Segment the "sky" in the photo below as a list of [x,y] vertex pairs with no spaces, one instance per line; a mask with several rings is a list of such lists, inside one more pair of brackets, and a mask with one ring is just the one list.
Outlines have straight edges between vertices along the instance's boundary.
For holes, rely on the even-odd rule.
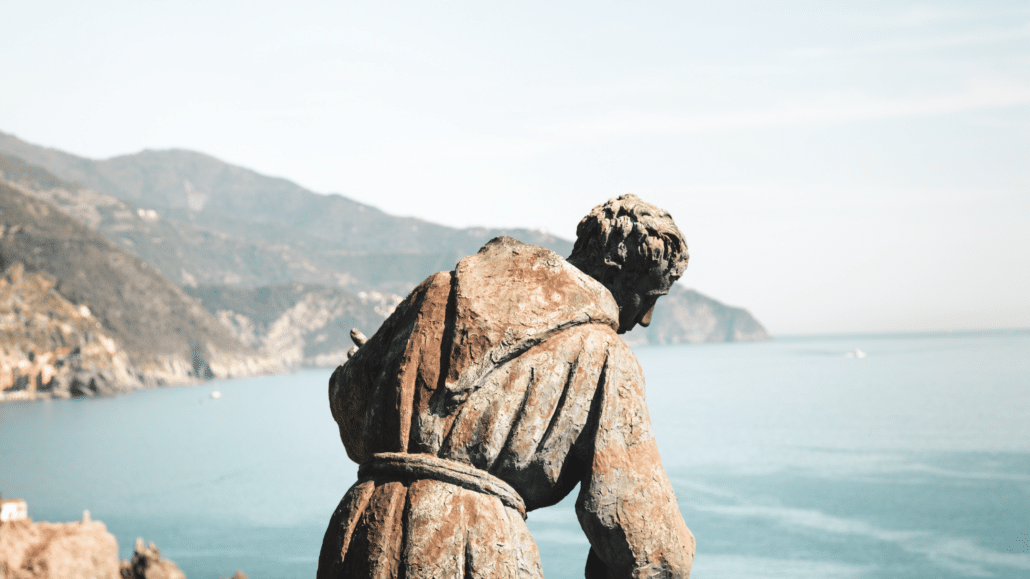
[[578,220],[596,204],[629,192],[669,210],[688,240],[692,259],[681,284],[752,312],[773,334],[1030,328],[1030,2],[794,2],[361,2],[48,2],[7,2],[0,39],[0,130],[32,142],[96,159],[167,147],[197,150],[265,174],[284,177],[320,193],[338,193],[393,213],[451,225],[542,228],[572,240]]

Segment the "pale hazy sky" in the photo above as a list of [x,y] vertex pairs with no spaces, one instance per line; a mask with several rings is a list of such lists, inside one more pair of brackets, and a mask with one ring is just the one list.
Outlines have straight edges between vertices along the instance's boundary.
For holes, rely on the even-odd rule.
[[32,142],[95,158],[171,147],[195,149],[266,174],[285,177],[321,193],[336,192],[394,213],[455,225],[539,227],[571,239],[577,222],[594,204],[629,191],[668,209],[687,236],[693,258],[682,283],[733,305],[746,306],[774,333],[1030,327],[1030,6],[1028,2],[516,2],[118,2],[95,0],[87,2],[7,2],[0,13],[0,129]]

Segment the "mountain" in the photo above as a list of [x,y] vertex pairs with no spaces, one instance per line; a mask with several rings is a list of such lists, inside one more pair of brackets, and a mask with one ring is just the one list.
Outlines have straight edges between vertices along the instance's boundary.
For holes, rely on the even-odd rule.
[[[237,338],[266,352],[285,335],[291,335],[288,359],[320,364],[349,347],[349,342],[330,344],[352,318],[369,335],[381,318],[356,296],[382,294],[382,302],[396,302],[430,274],[452,269],[461,258],[475,252],[493,236],[504,234],[569,255],[572,243],[535,230],[455,229],[412,218],[396,217],[338,195],[318,195],[286,180],[265,176],[189,150],[151,151],[96,161],[27,143],[0,132],[0,177],[68,211],[185,288],[221,319]],[[656,344],[768,339],[768,334],[746,310],[729,307],[698,292],[677,287],[658,304],[653,327],[637,329],[625,337],[633,344]],[[325,327],[298,320],[295,313],[316,303],[325,308]],[[279,305],[265,312],[258,296],[278,296]]]
[[360,253],[386,254],[409,253],[428,254],[457,252],[463,256],[476,252],[488,240],[499,235],[507,235],[568,255],[572,247],[570,242],[538,230],[522,229],[452,228],[409,217],[396,217],[336,194],[319,195],[285,179],[261,175],[251,170],[231,165],[204,154],[185,150],[146,151],[104,160],[91,160],[27,143],[12,135],[0,133],[0,150],[46,170],[58,177],[107,194],[183,223],[193,224],[231,236],[297,246],[309,251],[319,244],[349,254]]
[[[3,346],[6,356],[24,355],[28,361],[52,355],[55,360],[67,355],[62,349],[88,345],[91,333],[87,326],[60,328],[70,321],[67,304],[82,314],[87,325],[94,319],[104,334],[97,341],[111,340],[108,350],[125,355],[125,373],[110,367],[93,368],[95,380],[112,383],[111,388],[122,389],[165,383],[179,383],[205,377],[228,377],[280,371],[283,365],[244,346],[208,311],[148,265],[57,208],[5,182],[0,182],[0,272],[14,268],[5,285],[10,309],[4,317],[5,342]],[[46,340],[27,334],[33,326],[17,322],[29,314],[40,331],[51,337]],[[64,343],[61,334],[78,334],[85,344]],[[41,306],[37,313],[23,311],[28,303]],[[127,385],[123,379],[126,373],[136,378]],[[28,347],[19,351],[18,343]]]
[[146,210],[111,196],[59,179],[43,169],[29,164],[18,158],[0,152],[0,180],[22,191],[57,207],[89,228],[97,230],[114,243],[145,261],[167,278],[180,285],[221,284],[252,286],[300,281],[336,285],[340,280],[331,267],[310,259],[304,252],[296,249],[238,238],[168,219],[151,210]]
[[[197,153],[185,151],[144,152],[137,155],[97,162],[26,143],[0,132],[0,171],[2,178],[71,213],[182,286],[221,285],[252,287],[296,282],[343,287],[353,290],[404,294],[433,272],[452,268],[459,259],[474,252],[496,235],[509,235],[568,254],[572,243],[537,230],[520,229],[450,228],[415,219],[390,216],[374,208],[334,195],[317,195],[285,180],[262,176]],[[193,179],[215,193],[199,193]],[[151,168],[156,176],[142,178]]]

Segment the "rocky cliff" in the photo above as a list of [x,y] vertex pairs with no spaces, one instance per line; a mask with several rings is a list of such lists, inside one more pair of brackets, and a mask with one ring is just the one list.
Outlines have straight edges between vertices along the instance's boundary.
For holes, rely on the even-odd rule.
[[[0,272],[14,266],[20,279],[16,284],[13,276],[6,279],[6,299],[9,307],[4,327],[17,334],[19,321],[33,320],[19,340],[43,340],[31,351],[20,352],[41,359],[52,353],[55,363],[63,348],[74,349],[75,344],[61,342],[60,333],[78,328],[66,314],[67,304],[80,311],[90,311],[90,320],[99,323],[103,334],[83,334],[83,340],[102,344],[113,343],[112,349],[128,361],[124,369],[137,377],[127,388],[144,384],[179,383],[205,377],[226,377],[259,374],[283,369],[281,363],[259,354],[238,341],[213,315],[150,267],[58,209],[0,181]],[[120,378],[123,372],[107,367],[94,369],[97,376],[108,371],[107,377]],[[44,309],[28,311],[22,308],[32,303]],[[18,355],[13,345],[4,358]],[[28,273],[42,275],[44,279],[24,275]]]
[[143,539],[138,537],[135,542],[133,555],[131,560],[120,562],[120,579],[186,579],[185,575],[173,561],[161,557],[160,551],[153,542],[145,543]]
[[55,280],[43,274],[26,273],[22,263],[16,261],[0,276],[0,400],[77,397],[117,393],[150,385],[92,313],[88,306],[72,304],[54,289]]
[[[34,522],[30,519],[0,523],[0,579],[186,579],[185,575],[173,561],[162,557],[154,542],[147,543],[141,538],[136,538],[132,559],[119,561],[117,541],[102,522],[90,520],[86,512],[83,521],[71,523]],[[237,571],[232,579],[248,579],[241,571]]]
[[346,351],[353,345],[348,333],[353,328],[359,328],[371,335],[399,302],[401,296],[367,292],[356,295],[340,289],[314,285],[290,284],[279,286],[255,288],[210,287],[186,288],[187,293],[195,297],[244,343],[267,354],[276,356],[289,364],[313,366],[336,366],[346,360]]
[[175,563],[160,556],[160,552],[152,542],[148,545],[141,539],[137,539],[132,560],[119,562],[117,541],[102,522],[90,520],[86,516],[82,522],[62,523],[34,522],[30,519],[0,523],[0,579],[187,579]]
[[[117,541],[102,522],[91,520],[87,511],[80,522],[64,523],[34,522],[30,519],[0,522],[0,579],[186,579],[185,575],[173,561],[163,557],[154,542],[147,543],[141,538],[136,539],[132,559],[119,561]],[[238,570],[228,579],[248,579],[247,575]]]
[[120,579],[120,570],[117,541],[102,522],[60,523],[34,522],[26,520],[0,523],[0,579]]

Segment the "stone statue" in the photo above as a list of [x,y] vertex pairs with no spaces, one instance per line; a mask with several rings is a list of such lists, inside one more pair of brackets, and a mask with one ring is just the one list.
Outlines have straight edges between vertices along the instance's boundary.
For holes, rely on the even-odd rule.
[[348,490],[329,522],[319,559],[318,578],[542,578],[538,551],[525,523],[527,512],[557,503],[580,484],[576,513],[591,546],[586,563],[586,577],[689,577],[695,542],[683,519],[659,456],[644,398],[644,375],[633,353],[617,334],[649,324],[655,302],[685,270],[688,254],[682,235],[667,212],[626,194],[594,209],[579,225],[573,253],[566,261],[551,251],[504,237],[494,238],[476,254],[460,261],[454,271],[436,273],[416,288],[367,342],[358,332],[352,334],[359,347],[329,382],[330,407],[349,457],[359,464],[358,481]]

